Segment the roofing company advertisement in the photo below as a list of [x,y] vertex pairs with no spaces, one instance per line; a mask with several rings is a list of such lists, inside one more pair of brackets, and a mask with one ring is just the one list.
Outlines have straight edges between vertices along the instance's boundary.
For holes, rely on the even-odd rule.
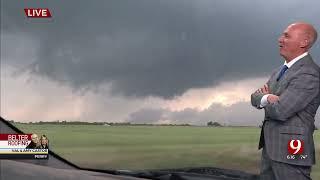
[[49,155],[48,154],[48,138],[44,135],[40,136],[40,137],[36,134],[0,134],[0,159],[48,159]]

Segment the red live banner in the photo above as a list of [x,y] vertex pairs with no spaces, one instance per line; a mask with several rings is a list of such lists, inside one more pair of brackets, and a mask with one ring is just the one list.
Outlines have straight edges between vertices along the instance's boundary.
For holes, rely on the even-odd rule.
[[50,18],[52,17],[51,14],[50,10],[47,8],[25,8],[24,10],[27,17],[30,18]]
[[31,140],[31,135],[33,134],[0,134],[0,141],[16,140]]

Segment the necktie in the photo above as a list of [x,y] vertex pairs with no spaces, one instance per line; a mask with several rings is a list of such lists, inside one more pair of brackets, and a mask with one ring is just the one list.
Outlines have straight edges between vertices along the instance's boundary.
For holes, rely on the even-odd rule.
[[284,65],[281,70],[277,78],[277,81],[279,81],[285,72],[288,68],[286,65]]

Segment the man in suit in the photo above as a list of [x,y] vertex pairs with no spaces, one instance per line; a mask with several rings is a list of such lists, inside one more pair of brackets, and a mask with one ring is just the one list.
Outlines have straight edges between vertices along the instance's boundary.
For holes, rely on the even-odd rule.
[[313,133],[315,129],[314,118],[320,103],[320,68],[312,59],[308,51],[316,41],[317,37],[317,33],[314,27],[308,23],[298,22],[288,26],[279,38],[279,49],[280,55],[285,59],[285,64],[274,70],[270,78],[264,86],[256,91],[251,95],[251,104],[258,109],[264,109],[265,115],[261,132],[259,145],[259,149],[263,148],[261,162],[261,179],[280,180],[292,179],[295,180],[304,180],[311,179],[310,175],[312,165],[315,164],[315,150],[313,137]]

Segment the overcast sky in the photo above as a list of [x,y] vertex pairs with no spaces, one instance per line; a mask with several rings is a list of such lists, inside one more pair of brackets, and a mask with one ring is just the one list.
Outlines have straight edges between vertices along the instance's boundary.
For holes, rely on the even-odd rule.
[[[281,1],[223,0],[119,0],[69,1],[57,0],[48,2],[5,0],[1,2],[1,116],[20,121],[80,120],[85,121],[124,121],[149,123],[180,123],[205,124],[210,120],[228,124],[247,125],[256,125],[262,122],[263,113],[250,106],[250,93],[265,83],[272,70],[282,64],[284,60],[278,55],[277,39],[288,24],[297,21],[305,21],[314,25],[320,31],[319,10],[320,3],[316,1],[286,0]],[[34,19],[26,18],[23,9],[28,7],[38,7],[49,8],[53,17],[49,19]],[[311,52],[315,62],[320,63],[320,45],[317,41]]]

